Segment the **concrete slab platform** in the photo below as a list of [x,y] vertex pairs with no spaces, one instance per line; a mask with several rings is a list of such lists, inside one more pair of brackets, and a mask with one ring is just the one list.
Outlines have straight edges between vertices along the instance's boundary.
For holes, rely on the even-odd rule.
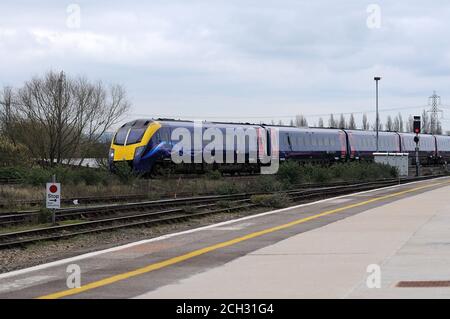
[[[355,215],[317,229],[294,236],[270,246],[255,251],[222,266],[191,277],[142,295],[137,298],[442,298],[450,298],[450,288],[398,288],[394,286],[401,280],[450,280],[450,202],[448,198],[450,186],[405,199]],[[367,267],[373,263],[381,267],[381,288],[368,288],[366,282],[371,273],[367,273]]]

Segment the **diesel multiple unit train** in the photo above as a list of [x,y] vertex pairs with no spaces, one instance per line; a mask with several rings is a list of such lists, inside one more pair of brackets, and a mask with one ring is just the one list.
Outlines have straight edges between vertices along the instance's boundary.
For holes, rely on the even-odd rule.
[[[256,147],[260,153],[263,143],[265,154],[271,154],[270,130],[277,129],[278,135],[279,161],[290,160],[295,160],[303,162],[328,163],[339,161],[371,161],[376,150],[376,131],[352,130],[328,128],[301,128],[282,126],[212,122],[201,122],[203,132],[209,128],[213,128],[224,133],[229,129],[255,129],[259,136],[266,135],[265,143],[258,137]],[[118,162],[126,162],[136,171],[144,174],[155,172],[156,168],[169,168],[181,171],[204,170],[212,165],[214,169],[238,172],[242,171],[257,172],[262,163],[251,161],[249,154],[245,154],[245,162],[240,164],[230,163],[221,163],[205,164],[204,162],[195,164],[175,164],[171,157],[173,149],[178,140],[172,140],[173,131],[180,128],[187,132],[193,133],[195,128],[195,122],[169,119],[140,119],[123,124],[115,134],[112,141],[109,156],[110,169],[114,170]],[[450,160],[450,136],[419,134],[419,157],[421,164],[446,163]],[[378,152],[396,152],[409,153],[411,161],[415,161],[415,134],[379,131]],[[210,141],[202,140],[199,148],[204,148]],[[244,152],[250,154],[248,145]],[[193,158],[196,151],[190,151]]]

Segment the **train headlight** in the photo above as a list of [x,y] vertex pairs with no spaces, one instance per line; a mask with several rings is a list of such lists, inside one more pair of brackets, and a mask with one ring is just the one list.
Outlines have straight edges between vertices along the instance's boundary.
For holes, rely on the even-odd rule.
[[143,153],[146,147],[147,146],[140,146],[142,147],[138,147],[135,149],[134,158],[138,158],[138,157],[142,156]]
[[110,149],[109,154],[109,160],[112,161],[114,160],[114,149]]

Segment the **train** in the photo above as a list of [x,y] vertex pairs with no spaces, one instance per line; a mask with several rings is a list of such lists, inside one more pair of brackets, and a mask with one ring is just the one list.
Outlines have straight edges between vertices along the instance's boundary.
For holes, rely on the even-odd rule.
[[[112,140],[108,159],[110,170],[115,171],[119,162],[127,163],[134,171],[143,174],[156,174],[160,169],[181,172],[203,172],[207,170],[214,169],[224,172],[244,172],[256,173],[264,163],[253,156],[252,150],[247,144],[240,154],[234,137],[230,148],[225,147],[226,141],[221,142],[224,146],[213,150],[213,155],[219,157],[214,152],[223,152],[223,157],[231,155],[226,153],[232,151],[231,158],[235,159],[241,155],[244,160],[238,163],[234,161],[205,163],[204,161],[187,163],[174,163],[172,156],[179,140],[173,136],[177,129],[193,134],[199,122],[184,120],[160,119],[139,119],[123,124],[114,135]],[[200,129],[203,134],[208,128],[225,134],[229,130],[256,131],[256,144],[257,154],[264,153],[268,156],[276,150],[280,161],[293,160],[314,163],[329,163],[347,161],[373,161],[374,154],[377,150],[376,131],[357,130],[330,128],[301,128],[286,126],[243,123],[211,122],[203,121]],[[425,134],[419,134],[419,160],[421,165],[440,164],[447,164],[450,160],[450,136]],[[415,134],[410,133],[379,131],[378,144],[378,152],[409,153],[410,163],[415,164]],[[195,157],[207,147],[208,141],[201,139],[197,148],[189,149],[189,154],[185,153],[188,157]],[[277,131],[277,141],[271,140],[271,133]],[[182,148],[175,151],[182,154]]]

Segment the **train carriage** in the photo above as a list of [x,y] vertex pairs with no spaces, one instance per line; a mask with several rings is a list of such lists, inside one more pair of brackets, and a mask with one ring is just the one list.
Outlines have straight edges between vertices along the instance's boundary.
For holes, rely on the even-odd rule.
[[[419,160],[421,164],[432,164],[435,160],[437,151],[436,148],[436,140],[433,135],[425,134],[419,134]],[[415,152],[416,144],[414,140],[416,134],[410,133],[399,133],[401,140],[401,152],[405,153],[409,153],[410,162],[415,165]]]
[[450,161],[450,136],[435,135],[436,141],[436,146],[437,154],[436,152],[437,161],[440,163],[449,163]]
[[347,156],[347,143],[344,131],[339,129],[302,128],[284,127],[276,127],[279,129],[280,151],[280,155],[281,159],[290,159],[313,162],[327,162],[341,160],[345,160]]
[[[347,134],[349,143],[349,158],[353,160],[373,160],[373,153],[377,151],[376,135],[376,131],[348,130],[344,130]],[[379,133],[378,152],[400,152],[400,142],[399,135],[395,132],[388,132],[380,131]]]

